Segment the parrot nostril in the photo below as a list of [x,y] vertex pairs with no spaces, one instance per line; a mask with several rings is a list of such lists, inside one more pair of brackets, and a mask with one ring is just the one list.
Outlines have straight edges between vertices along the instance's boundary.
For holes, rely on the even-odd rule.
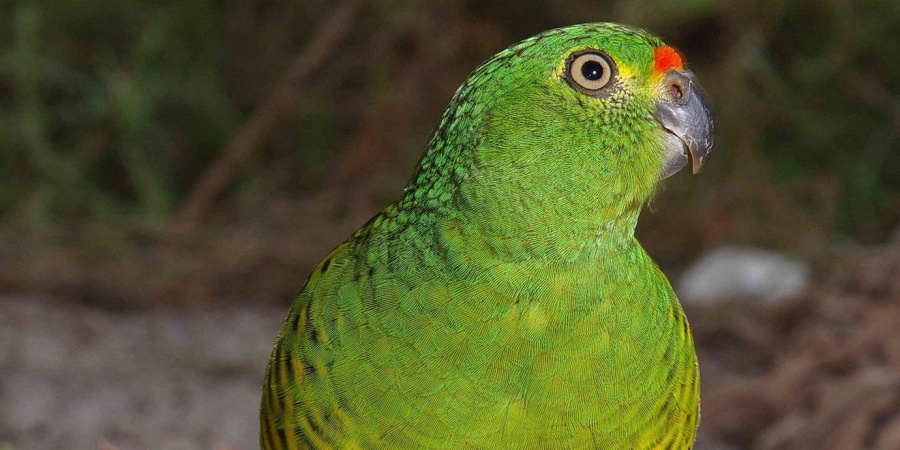
[[681,101],[685,95],[685,88],[679,80],[675,80],[667,87],[667,94],[672,101],[677,102]]

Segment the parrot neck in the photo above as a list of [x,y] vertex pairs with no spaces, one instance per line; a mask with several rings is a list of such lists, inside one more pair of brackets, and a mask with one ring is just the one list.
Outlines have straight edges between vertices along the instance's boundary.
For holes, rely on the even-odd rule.
[[437,197],[424,205],[411,199],[424,197],[408,193],[397,205],[396,216],[408,226],[418,230],[417,235],[430,241],[427,245],[452,250],[468,249],[472,251],[479,250],[500,259],[509,261],[536,258],[547,260],[572,261],[585,257],[606,257],[636,244],[634,232],[644,200],[625,193],[597,196],[565,196],[563,190],[556,191],[559,195],[545,197],[541,202],[535,202],[529,198],[498,195],[480,187],[471,189],[460,189],[459,195]]
[[455,226],[471,236],[484,236],[493,253],[507,260],[538,257],[543,259],[573,261],[588,254],[600,255],[619,251],[634,243],[634,232],[642,208],[657,186],[653,179],[641,185],[641,177],[629,173],[634,167],[628,163],[586,166],[575,157],[570,164],[560,157],[549,169],[535,168],[523,177],[521,171],[511,164],[500,168],[495,166],[482,174],[476,170],[460,185],[450,210],[451,217],[457,217]]
[[[573,165],[562,170],[533,171],[525,177],[512,165],[481,172],[476,169],[437,174],[431,170],[409,187],[398,205],[398,217],[417,228],[423,236],[431,235],[434,245],[482,246],[491,254],[505,260],[538,259],[572,261],[589,254],[602,256],[635,244],[634,233],[641,210],[656,188],[656,178],[640,183],[642,177],[629,174],[633,167],[629,161],[611,167],[596,169]],[[560,173],[573,175],[560,177]]]
[[458,221],[461,234],[485,236],[485,241],[490,248],[490,252],[506,260],[529,258],[563,261],[573,261],[586,257],[598,256],[607,257],[635,244],[634,233],[640,211],[639,207],[619,209],[612,205],[601,202],[580,207],[577,212],[571,210],[574,205],[569,203],[564,206],[548,201],[535,209],[521,208],[508,209],[500,207],[487,211],[480,209],[471,210]]
[[[665,152],[659,129],[650,110],[625,111],[618,116],[598,116],[587,119],[576,111],[561,113],[551,108],[529,107],[522,111],[522,98],[545,98],[543,94],[527,87],[488,99],[468,97],[468,89],[461,89],[448,108],[398,206],[401,215],[416,225],[423,236],[438,230],[437,243],[449,240],[464,246],[483,246],[498,257],[508,260],[531,258],[574,260],[586,253],[615,252],[634,243],[634,233],[640,211],[656,190]],[[470,113],[483,103],[480,116]]]

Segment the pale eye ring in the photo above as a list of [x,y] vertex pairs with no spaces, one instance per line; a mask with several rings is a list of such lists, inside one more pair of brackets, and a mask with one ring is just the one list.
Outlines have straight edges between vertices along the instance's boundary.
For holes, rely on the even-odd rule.
[[577,89],[585,92],[589,94],[593,94],[607,86],[612,79],[614,70],[613,65],[606,55],[596,52],[585,52],[573,56],[570,61],[568,68],[568,79],[571,85]]

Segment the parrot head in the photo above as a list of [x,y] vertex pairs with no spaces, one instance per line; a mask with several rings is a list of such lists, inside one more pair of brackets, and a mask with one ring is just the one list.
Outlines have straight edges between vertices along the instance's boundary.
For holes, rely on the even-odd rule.
[[582,239],[585,233],[596,237],[621,228],[625,235],[632,235],[639,211],[654,193],[660,181],[675,174],[692,160],[695,174],[707,160],[713,143],[713,121],[699,85],[678,51],[643,30],[616,24],[603,23],[577,25],[551,30],[517,43],[490,58],[471,74],[455,94],[431,140],[418,172],[407,189],[407,201],[433,208],[445,201],[465,210],[487,230],[507,235],[531,236],[531,240]]

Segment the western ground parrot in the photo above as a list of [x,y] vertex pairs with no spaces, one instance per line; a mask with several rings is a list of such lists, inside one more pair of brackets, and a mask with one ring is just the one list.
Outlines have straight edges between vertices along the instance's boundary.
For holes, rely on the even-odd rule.
[[275,342],[263,388],[261,414],[261,447],[268,449],[691,449],[699,418],[698,366],[689,325],[668,280],[633,236],[638,216],[661,182],[691,162],[696,173],[708,157],[713,141],[713,123],[699,86],[679,52],[641,29],[601,22],[554,29],[519,42],[488,59],[457,89],[434,131],[416,171],[403,194],[324,258],[293,302]]

